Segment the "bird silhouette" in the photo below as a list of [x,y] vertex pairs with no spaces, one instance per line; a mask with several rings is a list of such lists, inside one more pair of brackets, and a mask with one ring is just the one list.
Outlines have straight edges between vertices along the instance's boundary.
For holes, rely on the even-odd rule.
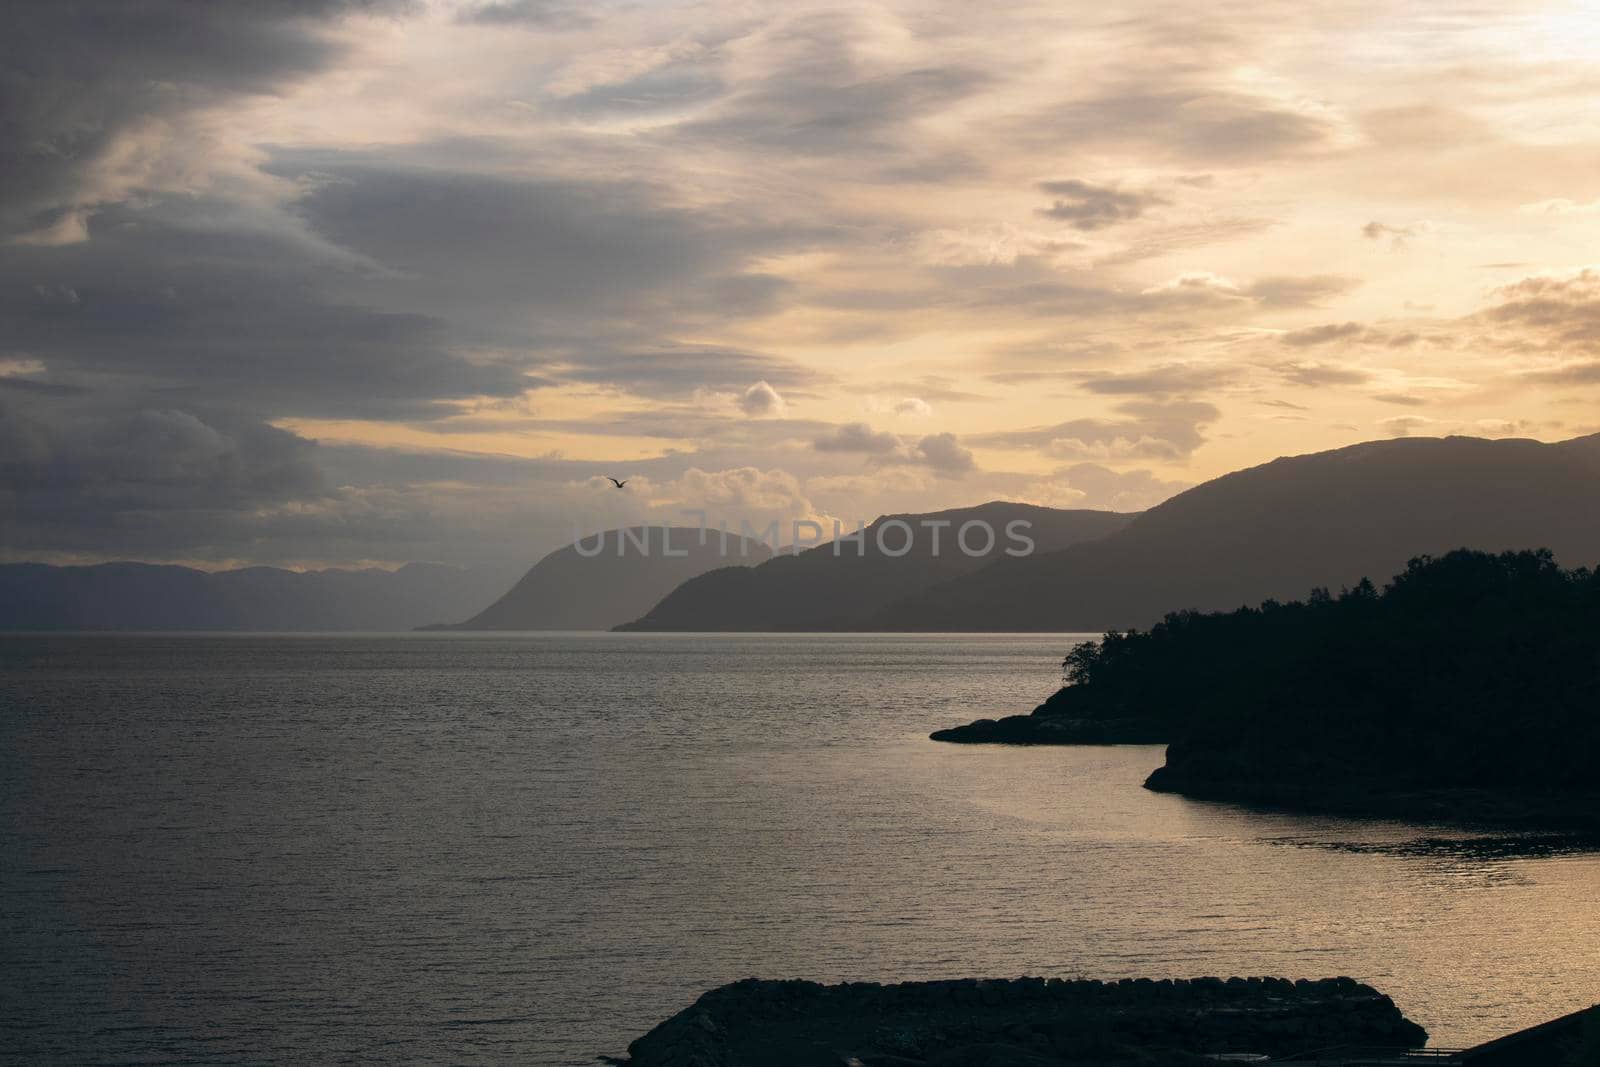
[[611,481],[616,488],[621,489],[626,485],[626,480],[619,480],[613,477],[607,476],[609,481]]

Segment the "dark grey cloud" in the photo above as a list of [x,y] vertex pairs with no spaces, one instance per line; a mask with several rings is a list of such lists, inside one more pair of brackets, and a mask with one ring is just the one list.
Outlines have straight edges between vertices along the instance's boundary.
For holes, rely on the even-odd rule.
[[1129,401],[1115,408],[1121,419],[1080,418],[1053,425],[970,436],[968,442],[983,447],[1038,450],[1062,458],[1117,460],[1135,459],[1184,460],[1204,442],[1202,428],[1220,418],[1220,411],[1209,403],[1194,401]]
[[349,269],[283,235],[248,230],[220,231],[165,210],[115,205],[96,213],[88,241],[52,248],[13,247],[0,254],[0,317],[11,346],[45,363],[50,381],[118,391],[132,403],[245,410],[260,416],[423,418],[443,413],[441,400],[482,395],[511,396],[540,383],[515,362],[462,355],[455,346],[464,340],[437,317],[413,312],[375,309],[337,299]]
[[1040,215],[1069,223],[1074,229],[1092,231],[1140,218],[1148,209],[1168,204],[1166,199],[1154,193],[1124,190],[1116,187],[1096,184],[1077,179],[1040,182],[1037,188],[1056,199],[1051,207],[1039,209]]
[[170,0],[15,0],[6,6],[5,31],[0,33],[0,233],[15,233],[45,226],[62,213],[101,197],[91,171],[110,149],[147,119],[179,117],[244,94],[272,93],[295,79],[331,64],[340,48],[326,32],[328,21],[353,11],[395,10],[409,5],[381,0],[217,0],[207,3]]
[[128,552],[127,541],[149,538],[165,552],[200,548],[212,540],[222,526],[234,526],[236,536],[262,508],[329,498],[332,489],[315,461],[314,443],[251,419],[166,408],[131,408],[121,404],[55,397],[42,404],[37,396],[25,404],[0,392],[0,542],[7,550]]
[[412,153],[279,153],[268,170],[314,184],[296,208],[315,232],[388,268],[381,292],[410,306],[432,306],[479,320],[512,318],[521,332],[534,311],[548,331],[556,321],[587,332],[608,319],[642,323],[659,331],[698,314],[724,319],[768,313],[781,305],[787,284],[750,266],[759,257],[825,243],[831,236],[825,229],[714,209],[693,210],[675,205],[668,189],[637,181],[543,177],[509,178],[411,162]]

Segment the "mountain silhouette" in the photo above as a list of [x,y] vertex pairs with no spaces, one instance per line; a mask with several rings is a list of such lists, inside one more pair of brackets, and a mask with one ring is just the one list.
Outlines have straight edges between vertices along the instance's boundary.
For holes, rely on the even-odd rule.
[[768,559],[772,553],[767,543],[730,534],[724,541],[716,531],[706,531],[703,545],[697,529],[652,526],[606,531],[550,553],[533,566],[510,590],[480,613],[459,624],[428,628],[459,630],[605,630],[638,616],[680,584],[717,567],[739,572]]
[[1492,551],[1548,547],[1565,566],[1592,566],[1600,556],[1600,434],[1549,445],[1526,439],[1410,438],[1372,442],[1326,452],[1280,459],[1203,483],[1140,515],[1117,534],[1055,552],[998,561],[983,569],[908,596],[871,617],[872,629],[911,631],[1001,630],[1083,632],[1150,626],[1169,611],[1230,609],[1275,598],[1291,598],[1313,587],[1339,588],[1367,576],[1397,573],[1412,557],[1466,548]]
[[[1026,520],[1035,551],[1050,551],[1110,533],[1127,525],[1132,516],[1115,512],[1055,509],[1015,503],[993,502],[978,506],[931,513],[882,516],[867,527],[861,547],[852,541],[817,546],[797,554],[783,553],[754,568],[715,570],[686,582],[633,622],[616,628],[625,630],[716,631],[870,630],[873,616],[906,596],[983,567],[1020,543],[1007,538],[1007,524]],[[977,558],[962,552],[956,538],[964,522],[986,522],[995,533],[995,544]],[[974,528],[967,545],[974,552],[985,546],[986,536]],[[949,523],[939,529],[939,551],[934,551],[933,530],[920,524],[928,521]],[[885,526],[899,521],[912,528],[910,537],[902,530]]]
[[211,573],[181,566],[118,562],[88,566],[54,566],[36,563],[0,564],[0,630],[394,631],[411,629],[442,614],[469,613],[491,600],[509,578],[504,569],[491,567],[468,569],[416,562],[392,571],[376,569],[297,572],[273,567],[255,567]]

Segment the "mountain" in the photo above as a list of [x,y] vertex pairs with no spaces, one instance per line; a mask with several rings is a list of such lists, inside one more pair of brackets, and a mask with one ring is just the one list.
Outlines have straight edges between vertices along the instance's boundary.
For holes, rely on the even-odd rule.
[[[706,631],[870,630],[869,619],[903,598],[963,574],[968,574],[1024,545],[1008,531],[1011,523],[1028,523],[1025,533],[1037,551],[1050,551],[1109,534],[1127,525],[1132,516],[1115,512],[1053,509],[1017,503],[991,502],[981,506],[930,513],[882,516],[866,528],[862,538],[818,546],[797,554],[782,554],[754,568],[714,571],[687,582],[622,630]],[[967,555],[956,539],[967,523],[986,524],[995,536],[991,546],[981,525],[968,531],[967,549],[980,555]]]
[[413,562],[394,571],[374,569],[298,572],[265,566],[211,573],[180,566],[119,562],[88,566],[54,566],[30,563],[0,565],[0,630],[217,630],[240,631],[406,631],[434,618],[469,613],[491,600],[509,578],[501,568],[460,568]]
[[767,560],[773,553],[766,543],[729,534],[725,549],[719,533],[710,530],[701,545],[699,531],[690,528],[632,527],[626,531],[612,530],[546,555],[509,591],[483,611],[460,624],[435,628],[459,630],[605,630],[637,617],[680,584],[718,568],[736,574],[748,571],[751,563]]
[[1415,556],[1466,548],[1488,551],[1548,548],[1567,566],[1593,565],[1600,556],[1600,434],[1554,444],[1521,439],[1491,440],[1464,437],[1395,439],[1282,459],[1205,482],[1142,514],[1118,533],[1059,551],[1000,560],[981,570],[911,595],[873,616],[871,628],[902,631],[995,630],[1082,632],[1150,626],[1170,611],[1223,609],[1302,594],[1308,587],[1340,588],[1368,576],[1398,573]]

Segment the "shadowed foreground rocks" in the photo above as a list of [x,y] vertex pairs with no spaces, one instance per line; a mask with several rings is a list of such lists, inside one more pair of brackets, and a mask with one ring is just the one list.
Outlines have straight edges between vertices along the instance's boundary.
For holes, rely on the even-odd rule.
[[980,719],[967,725],[938,730],[930,734],[931,740],[956,743],[1044,745],[1168,744],[1176,731],[1171,720],[1149,713],[1149,709],[1115,695],[1109,700],[1103,692],[1087,686],[1063,686],[1027,715],[1013,715],[998,719]]
[[712,990],[628,1046],[630,1067],[851,1067],[977,1067],[1111,1064],[1214,1065],[1207,1053],[1254,1053],[1276,1056],[1346,1044],[1414,1049],[1427,1041],[1426,1031],[1404,1017],[1387,995],[1349,978],[1291,981],[1279,978],[1100,981],[1023,978],[1011,980],[960,980],[890,984],[744,980]]
[[981,719],[965,725],[933,731],[929,737],[935,741],[976,744],[1057,745],[1166,744],[1172,731],[1171,726],[1156,720],[1131,718],[1105,720],[1064,718],[1035,712],[1029,715],[1008,716],[998,720]]

